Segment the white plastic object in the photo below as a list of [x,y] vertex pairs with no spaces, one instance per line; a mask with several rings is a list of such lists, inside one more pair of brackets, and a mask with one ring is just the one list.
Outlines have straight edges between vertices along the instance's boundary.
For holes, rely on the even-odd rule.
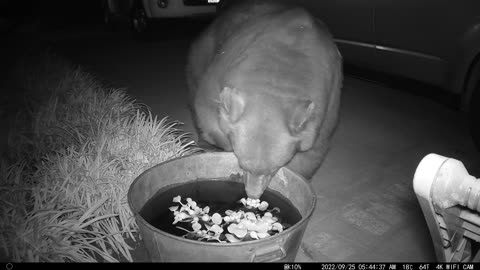
[[480,181],[469,174],[461,161],[435,154],[429,154],[422,159],[417,168],[414,176],[413,187],[429,228],[437,258],[440,262],[468,262],[480,260],[480,254],[477,247],[480,240]]

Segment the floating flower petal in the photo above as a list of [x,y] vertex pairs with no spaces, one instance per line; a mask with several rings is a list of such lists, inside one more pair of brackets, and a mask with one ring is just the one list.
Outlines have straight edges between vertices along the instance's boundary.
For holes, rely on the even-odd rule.
[[247,200],[244,198],[243,197],[240,201],[245,207],[247,203]]
[[243,238],[245,237],[247,233],[247,229],[245,228],[240,228],[240,226],[234,223],[233,223],[229,225],[227,229],[229,232],[233,234],[239,238]]
[[220,224],[221,224],[223,219],[222,218],[220,214],[216,213],[212,215],[212,222],[219,225]]
[[202,224],[200,224],[196,222],[192,224],[192,228],[195,232],[200,230],[202,226],[200,225]]
[[215,224],[214,225],[213,224],[209,230],[215,233],[216,234],[221,234],[223,231],[223,229],[219,226]]
[[267,233],[257,233],[257,236],[262,239],[265,238],[269,237],[270,235]]
[[259,210],[264,211],[268,208],[269,204],[265,201],[262,201],[258,207]]
[[283,226],[279,223],[277,222],[272,224],[273,229],[277,230],[278,232],[282,232],[283,230]]
[[259,233],[267,233],[269,225],[268,223],[263,222],[259,222],[255,225],[257,225],[257,227],[256,231]]
[[236,238],[234,235],[230,234],[225,234],[225,236],[229,242],[235,243],[236,242],[240,242],[241,240]]
[[256,220],[256,217],[254,213],[252,212],[246,212],[245,215],[246,219],[252,220]]

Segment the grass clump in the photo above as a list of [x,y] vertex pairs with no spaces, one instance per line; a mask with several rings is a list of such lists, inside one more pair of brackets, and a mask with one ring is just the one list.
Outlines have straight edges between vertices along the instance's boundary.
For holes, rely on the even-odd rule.
[[[99,81],[80,68],[73,66],[48,52],[39,61],[20,64],[20,70],[27,76],[16,84],[30,96],[25,105],[26,110],[18,111],[9,137],[8,152],[3,155],[0,164],[0,249],[9,259],[19,262],[57,262],[132,261],[131,246],[127,244],[126,238],[136,239],[134,235],[138,228],[127,202],[127,191],[133,180],[141,173],[154,165],[176,157],[192,154],[199,150],[178,128],[179,123],[153,117],[146,106],[136,103],[121,89],[105,89]],[[25,72],[26,67],[32,71]]]

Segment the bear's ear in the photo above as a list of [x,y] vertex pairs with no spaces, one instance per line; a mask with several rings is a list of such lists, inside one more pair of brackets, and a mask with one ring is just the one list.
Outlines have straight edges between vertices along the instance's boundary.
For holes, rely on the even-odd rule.
[[219,97],[220,109],[220,115],[230,122],[230,123],[234,123],[238,121],[242,115],[244,111],[245,103],[244,98],[242,97],[237,89],[228,87],[224,87],[220,93]]
[[312,118],[315,107],[315,106],[314,102],[309,100],[310,101],[303,101],[298,104],[294,109],[293,114],[290,120],[289,127],[290,131],[292,135],[297,135],[305,129],[308,123],[311,119]]

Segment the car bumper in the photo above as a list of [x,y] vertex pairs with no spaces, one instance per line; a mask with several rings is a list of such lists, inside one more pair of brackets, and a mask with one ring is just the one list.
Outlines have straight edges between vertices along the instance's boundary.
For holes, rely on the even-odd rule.
[[200,17],[214,15],[216,11],[216,5],[208,4],[206,0],[202,1],[170,0],[166,8],[163,8],[159,6],[157,1],[149,0],[149,5],[146,11],[149,18],[155,19],[156,18],[164,18],[187,17]]

